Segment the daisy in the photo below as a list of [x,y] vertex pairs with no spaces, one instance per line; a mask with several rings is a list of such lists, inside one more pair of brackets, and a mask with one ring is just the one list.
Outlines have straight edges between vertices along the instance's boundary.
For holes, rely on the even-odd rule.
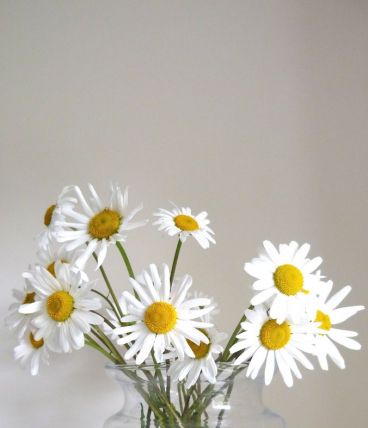
[[316,300],[316,309],[314,321],[320,323],[319,327],[321,331],[316,337],[316,347],[317,355],[320,365],[323,370],[328,370],[327,356],[329,356],[336,365],[341,369],[345,369],[345,362],[339,351],[333,342],[353,350],[360,350],[361,346],[357,341],[351,338],[358,335],[358,333],[333,327],[345,321],[360,311],[364,309],[364,306],[358,306],[342,307],[338,308],[339,305],[351,291],[351,286],[344,287],[334,295],[328,299],[330,293],[333,285],[332,280],[320,286],[319,294]]
[[79,273],[73,272],[69,265],[58,262],[55,265],[55,277],[44,268],[40,266],[36,266],[33,273],[24,274],[29,280],[40,299],[33,303],[21,306],[19,312],[26,314],[37,314],[31,323],[38,329],[34,336],[35,341],[44,338],[51,350],[57,352],[69,352],[73,349],[81,349],[84,345],[84,334],[90,332],[92,325],[102,324],[103,320],[101,316],[93,312],[101,307],[100,299],[88,296],[93,282],[83,282]]
[[61,207],[72,209],[72,208],[77,202],[77,200],[69,195],[71,188],[70,186],[64,188],[58,197],[56,203],[49,206],[45,212],[44,217],[44,224],[45,228],[44,231],[39,234],[38,239],[38,245],[45,250],[50,240],[52,240],[55,236],[60,227],[57,223],[66,219],[62,213]]
[[258,292],[251,300],[251,304],[255,306],[262,303],[267,303],[270,307],[270,314],[271,318],[276,319],[279,324],[283,323],[288,316],[295,322],[299,322],[309,306],[308,302],[312,299],[310,292],[318,286],[321,277],[319,272],[313,274],[323,261],[320,257],[316,257],[310,260],[306,258],[310,248],[310,245],[306,243],[299,247],[295,241],[290,242],[290,244],[280,244],[278,251],[270,241],[265,241],[263,243],[266,253],[246,264],[244,268],[247,273],[257,279],[251,287]]
[[183,381],[186,377],[186,387],[189,388],[194,385],[202,373],[204,377],[208,382],[213,384],[215,383],[218,370],[215,361],[219,354],[223,351],[223,347],[218,343],[223,340],[226,335],[218,333],[214,328],[206,330],[202,329],[201,331],[210,339],[208,344],[202,342],[198,345],[190,340],[186,340],[194,354],[194,358],[192,357],[185,356],[184,360],[177,360],[170,366],[169,373],[174,381]]
[[164,209],[159,209],[159,212],[152,214],[159,219],[152,224],[155,225],[159,225],[158,230],[167,232],[169,236],[179,235],[181,241],[184,242],[188,236],[193,236],[203,249],[208,249],[211,243],[215,244],[216,242],[213,237],[214,233],[210,227],[208,226],[210,222],[207,218],[207,212],[202,212],[197,215],[193,215],[190,208],[180,208],[176,207],[171,211]]
[[249,364],[246,375],[254,380],[265,362],[265,384],[269,385],[272,380],[276,363],[287,386],[291,387],[293,384],[292,372],[299,380],[302,376],[296,364],[295,360],[299,361],[302,365],[308,369],[313,369],[312,365],[302,352],[314,354],[315,350],[314,346],[315,334],[318,330],[314,323],[306,323],[298,325],[293,323],[289,320],[284,321],[282,324],[278,324],[275,319],[269,317],[267,308],[263,305],[260,305],[245,311],[246,319],[241,325],[243,330],[237,337],[238,341],[231,347],[230,352],[235,354],[239,351],[243,351],[236,359],[234,364],[238,365],[249,360]]
[[15,360],[20,360],[20,363],[23,365],[29,364],[32,376],[38,375],[40,363],[42,362],[47,365],[49,364],[48,359],[49,359],[49,355],[46,344],[45,344],[43,339],[36,340],[35,337],[34,332],[30,331],[28,335],[25,338],[21,339],[19,344],[14,349],[14,356]]
[[54,277],[55,275],[55,263],[59,261],[65,264],[70,264],[72,269],[76,271],[81,273],[83,280],[88,281],[88,277],[86,273],[78,268],[76,265],[77,260],[81,255],[83,251],[81,248],[71,252],[66,250],[66,244],[60,245],[54,238],[49,241],[45,247],[40,247],[37,252],[37,256],[39,260],[41,266],[45,267]]
[[13,289],[13,295],[17,302],[12,303],[9,308],[11,312],[5,319],[5,325],[9,328],[18,332],[18,339],[21,339],[29,326],[33,316],[27,314],[23,314],[19,312],[19,308],[23,305],[29,304],[39,300],[30,283],[29,279],[25,278],[25,282],[24,289],[22,290]]
[[123,293],[127,306],[128,315],[122,317],[121,321],[134,324],[117,328],[114,333],[125,335],[116,342],[120,345],[124,345],[130,342],[134,342],[125,355],[125,359],[129,360],[136,355],[136,363],[141,364],[146,360],[152,349],[157,360],[161,361],[164,351],[174,348],[180,360],[186,355],[195,358],[192,348],[188,344],[187,339],[199,345],[200,341],[209,344],[209,338],[200,329],[211,327],[211,323],[196,320],[213,309],[208,299],[195,299],[185,300],[192,283],[192,278],[188,274],[181,281],[175,280],[170,291],[170,274],[168,266],[164,264],[160,275],[156,266],[152,264],[149,272],[143,272],[139,281],[129,278],[138,298],[128,292]]
[[68,242],[66,250],[71,251],[79,247],[84,247],[88,241],[87,247],[83,249],[83,253],[76,263],[82,268],[91,255],[96,252],[98,260],[97,268],[104,262],[106,255],[108,246],[117,242],[122,242],[126,240],[125,232],[145,225],[147,221],[132,222],[134,217],[142,208],[142,204],[127,214],[128,198],[128,193],[127,189],[123,192],[117,184],[111,184],[109,204],[104,205],[95,190],[93,186],[89,183],[90,198],[88,203],[78,186],[74,186],[75,192],[83,209],[84,213],[77,212],[69,205],[62,206],[62,211],[67,217],[67,221],[61,221],[57,224],[63,228],[57,234],[58,242]]

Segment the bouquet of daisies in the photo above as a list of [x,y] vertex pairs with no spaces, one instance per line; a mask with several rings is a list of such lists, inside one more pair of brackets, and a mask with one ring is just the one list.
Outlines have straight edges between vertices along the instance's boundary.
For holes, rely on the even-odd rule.
[[[159,209],[154,215],[154,225],[172,237],[178,237],[172,263],[159,266],[151,264],[137,276],[123,245],[130,231],[148,224],[148,220],[135,220],[142,206],[128,210],[128,191],[113,183],[109,201],[103,202],[91,184],[86,195],[78,186],[70,186],[63,189],[56,202],[47,209],[44,218],[45,229],[38,237],[38,262],[23,274],[25,283],[23,291],[13,290],[16,302],[12,304],[5,323],[17,332],[19,342],[14,351],[15,359],[29,365],[32,375],[37,375],[41,363],[48,363],[50,352],[67,353],[88,346],[100,352],[114,364],[119,366],[152,364],[157,365],[157,386],[162,389],[160,370],[167,370],[167,378],[180,384],[185,397],[189,397],[194,386],[201,378],[214,385],[222,362],[241,367],[247,376],[253,379],[262,374],[267,385],[271,382],[275,372],[279,371],[287,386],[293,386],[293,377],[302,378],[300,368],[313,369],[311,358],[316,358],[324,371],[328,369],[328,357],[341,369],[345,364],[336,344],[356,351],[361,346],[354,338],[357,332],[339,329],[339,325],[365,307],[361,306],[339,307],[351,290],[347,285],[331,296],[333,284],[320,274],[321,257],[309,257],[310,244],[298,245],[295,241],[275,247],[270,241],[263,241],[264,251],[256,258],[245,264],[245,270],[253,279],[252,288],[254,295],[249,303],[244,302],[245,312],[225,344],[226,335],[216,331],[213,320],[217,306],[213,299],[193,292],[191,275],[175,276],[180,252],[187,239],[194,238],[204,250],[216,243],[206,212],[194,215],[190,208]],[[109,280],[104,267],[107,251],[116,248],[120,253],[128,274],[124,289],[117,294]],[[90,258],[95,262],[96,270],[100,271],[105,288],[88,278],[85,268]],[[177,418],[183,415],[174,409]]]

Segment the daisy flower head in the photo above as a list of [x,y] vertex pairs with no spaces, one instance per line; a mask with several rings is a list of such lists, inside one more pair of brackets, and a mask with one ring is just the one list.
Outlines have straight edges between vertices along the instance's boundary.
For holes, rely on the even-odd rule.
[[74,208],[69,205],[62,206],[62,211],[67,220],[56,223],[61,227],[57,234],[57,240],[60,242],[67,242],[66,250],[71,251],[79,247],[85,247],[82,254],[76,263],[82,268],[93,253],[97,254],[98,261],[97,268],[104,262],[106,255],[108,246],[117,242],[122,242],[126,240],[126,232],[145,225],[148,221],[132,221],[136,214],[143,208],[142,204],[128,213],[128,189],[123,192],[117,184],[111,184],[109,202],[104,205],[91,183],[88,185],[90,196],[88,202],[78,186],[73,187],[82,209],[83,213],[75,211]]
[[200,330],[210,339],[208,343],[201,342],[197,344],[188,339],[187,342],[192,350],[194,355],[194,357],[185,356],[184,360],[177,360],[170,366],[169,373],[174,381],[183,381],[186,377],[186,387],[189,388],[195,384],[201,374],[208,382],[214,384],[216,381],[217,371],[217,366],[215,361],[219,354],[224,351],[220,343],[226,336],[225,334],[219,333],[213,328],[205,330],[205,329]]
[[238,341],[229,349],[232,354],[242,351],[237,357],[234,363],[236,365],[249,361],[249,364],[246,375],[254,380],[265,362],[265,384],[268,385],[272,382],[276,364],[286,385],[290,387],[293,385],[293,373],[299,380],[302,376],[296,362],[297,361],[303,365],[306,369],[313,369],[312,365],[303,353],[315,354],[315,334],[318,330],[315,324],[307,322],[300,324],[295,324],[290,320],[285,320],[282,324],[278,324],[275,319],[270,318],[267,307],[263,305],[259,305],[245,311],[246,320],[241,325],[243,331],[237,336]]
[[320,331],[316,338],[316,351],[320,366],[324,370],[328,370],[327,356],[329,356],[336,365],[341,369],[345,369],[345,362],[334,342],[351,350],[361,350],[361,345],[351,337],[356,337],[358,333],[351,331],[333,327],[340,324],[365,308],[361,305],[357,306],[342,307],[338,307],[350,292],[352,288],[350,286],[346,286],[329,298],[333,285],[332,281],[328,281],[327,283],[323,283],[320,288],[315,303],[315,316],[314,321],[319,324]]
[[173,210],[171,211],[164,209],[159,209],[159,212],[152,214],[159,218],[152,224],[158,226],[158,230],[167,232],[169,236],[179,235],[181,241],[184,242],[188,236],[192,236],[204,250],[210,247],[210,243],[215,244],[216,242],[213,237],[214,233],[212,229],[208,226],[210,222],[207,218],[207,212],[203,211],[197,215],[193,215],[190,208],[179,208],[175,206]]
[[306,257],[310,249],[310,245],[306,243],[300,246],[294,241],[287,244],[280,244],[278,249],[269,241],[264,241],[264,245],[265,253],[249,262],[245,264],[244,270],[256,279],[252,286],[257,293],[251,300],[251,304],[255,306],[266,302],[270,307],[270,314],[271,318],[276,319],[279,324],[283,323],[288,316],[295,322],[299,322],[303,316],[305,316],[309,306],[309,302],[312,296],[310,292],[318,286],[321,276],[319,271],[314,273],[323,261],[319,256],[312,259],[307,259]]
[[63,221],[65,218],[62,212],[62,207],[71,209],[78,202],[75,198],[70,195],[71,187],[69,186],[64,188],[58,197],[56,202],[49,206],[46,210],[44,216],[44,221],[43,221],[45,228],[38,236],[38,246],[45,249],[50,241],[54,238],[60,228],[57,222]]
[[14,356],[15,360],[20,360],[21,365],[25,366],[25,365],[29,364],[30,370],[33,377],[38,374],[41,362],[47,365],[49,364],[49,353],[46,345],[44,342],[43,337],[36,341],[34,331],[29,331],[25,337],[21,339],[19,344],[14,348]]
[[160,273],[156,265],[151,264],[149,271],[144,271],[139,282],[131,277],[130,281],[137,297],[129,292],[122,293],[127,303],[127,315],[122,317],[121,322],[133,324],[117,328],[115,334],[125,336],[117,340],[118,345],[124,345],[131,342],[135,342],[125,354],[124,358],[128,360],[136,356],[136,364],[142,364],[153,349],[156,360],[161,361],[166,350],[170,351],[174,349],[179,359],[183,359],[185,355],[195,357],[192,348],[188,345],[187,338],[198,345],[202,342],[209,344],[209,338],[201,330],[213,325],[200,320],[201,316],[213,310],[209,299],[193,299],[185,300],[192,283],[192,278],[188,275],[179,280],[174,280],[170,290],[170,272],[168,266],[164,264]]
[[37,254],[38,259],[41,266],[45,267],[54,277],[55,275],[55,263],[59,262],[71,265],[71,269],[81,273],[82,278],[86,281],[88,281],[88,277],[86,273],[79,269],[76,265],[77,260],[81,256],[83,249],[78,249],[74,251],[66,251],[66,244],[59,244],[54,238],[49,241],[45,247],[39,247]]
[[93,282],[83,282],[80,274],[73,271],[69,265],[58,262],[55,265],[55,277],[43,267],[36,266],[33,273],[24,274],[29,280],[40,300],[30,304],[22,305],[19,309],[20,313],[36,315],[31,324],[38,330],[34,335],[35,340],[44,340],[53,352],[70,352],[74,349],[79,349],[83,347],[85,342],[84,334],[90,332],[92,325],[102,324],[104,318],[93,312],[101,307],[100,299],[90,296],[90,292]]
[[18,339],[21,339],[24,335],[29,326],[33,316],[28,314],[24,314],[19,312],[19,308],[23,305],[25,305],[33,303],[39,299],[32,287],[29,279],[25,278],[25,282],[24,289],[22,290],[13,289],[13,295],[16,301],[10,305],[9,309],[10,313],[5,319],[5,325],[9,328],[16,331],[18,334]]

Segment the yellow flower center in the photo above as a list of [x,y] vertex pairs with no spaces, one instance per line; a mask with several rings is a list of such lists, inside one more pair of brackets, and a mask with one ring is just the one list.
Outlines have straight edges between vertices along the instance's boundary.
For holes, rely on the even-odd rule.
[[271,350],[277,350],[282,348],[287,345],[291,337],[291,332],[290,327],[286,321],[280,325],[274,320],[268,320],[262,327],[260,333],[260,340],[263,346]]
[[88,227],[89,234],[94,238],[99,239],[105,239],[118,232],[120,226],[122,221],[122,218],[118,212],[108,209],[104,209],[104,210],[95,215],[90,221]]
[[40,340],[35,340],[32,331],[29,336],[29,340],[34,349],[38,349],[44,345],[44,341],[42,337]]
[[34,303],[35,301],[35,292],[31,292],[27,293],[23,301],[23,304],[27,304]]
[[186,215],[180,214],[182,215],[179,215],[174,218],[174,222],[176,226],[177,227],[183,231],[191,231],[198,230],[199,226],[197,222],[193,217]]
[[296,267],[290,264],[285,264],[278,267],[275,271],[273,275],[275,285],[281,293],[290,296],[296,295],[300,291],[307,294],[309,292],[303,289],[304,280],[302,272]]
[[326,314],[319,310],[317,310],[317,312],[315,322],[320,322],[320,324],[319,328],[328,331],[330,330],[332,325],[331,322],[329,315]]
[[[56,277],[55,268],[55,264],[56,262],[55,261],[51,263],[47,266],[46,270],[47,269],[49,273],[55,277]],[[68,262],[64,260],[60,260],[61,263],[68,263]]]
[[64,291],[57,291],[48,297],[46,306],[48,314],[52,319],[58,322],[62,322],[67,320],[70,316],[73,311],[74,307],[74,300],[72,296],[68,292]]
[[51,222],[53,213],[56,207],[56,204],[54,204],[47,208],[47,209],[44,215],[44,222],[45,226],[49,226]]
[[[210,343],[206,344],[202,342],[198,345],[190,340],[188,339],[187,338],[187,342],[194,354],[196,359],[200,359],[205,357],[208,353],[210,348]],[[200,331],[208,337],[207,333],[204,329],[200,329]]]
[[147,308],[144,314],[144,321],[148,329],[152,332],[158,334],[164,334],[169,332],[175,327],[177,319],[177,313],[175,307],[169,303],[160,301],[152,304]]
[[47,267],[48,272],[55,277],[56,276],[55,273],[55,262],[51,262],[53,263],[50,263]]

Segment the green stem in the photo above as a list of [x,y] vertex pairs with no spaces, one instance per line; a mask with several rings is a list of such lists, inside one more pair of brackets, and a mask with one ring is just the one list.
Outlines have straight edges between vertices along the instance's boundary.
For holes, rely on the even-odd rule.
[[[115,304],[117,310],[119,314],[119,321],[123,314],[118,301],[107,276],[105,271],[102,265],[99,268],[103,277],[103,278],[111,296],[112,297]],[[95,253],[93,253],[93,256],[97,263],[97,257]]]
[[168,371],[170,367],[170,363],[167,359],[166,364],[166,377],[167,381],[166,388],[166,394],[169,401],[171,401],[171,395],[170,397],[171,387],[171,378],[168,374]]
[[119,320],[120,317],[119,314],[114,306],[107,296],[106,296],[102,293],[95,289],[91,289],[91,291],[103,298],[109,305]]
[[86,342],[87,346],[89,346],[97,350],[103,354],[103,355],[109,359],[115,364],[119,363],[118,362],[110,353],[105,350],[91,337],[87,334],[85,334]]
[[146,422],[146,428],[149,428],[151,424],[150,421],[151,423],[151,415],[152,411],[151,407],[148,407],[147,411]]
[[94,326],[92,331],[105,345],[111,352],[115,357],[121,364],[125,364],[125,362],[123,358],[117,349],[114,345],[98,326]]
[[220,360],[221,362],[225,362],[228,361],[230,354],[230,349],[235,342],[236,341],[236,337],[241,329],[241,323],[245,321],[246,320],[246,316],[244,314],[235,328],[226,346],[221,359]]
[[[232,392],[234,386],[234,382],[232,380],[231,383],[229,384],[225,397],[224,402],[226,405]],[[216,428],[221,428],[222,423],[224,414],[225,414],[225,408],[219,412],[218,419],[217,423]]]
[[175,252],[171,270],[170,277],[170,284],[172,284],[174,278],[178,260],[179,255],[182,244],[182,242],[179,237]]
[[128,272],[129,276],[134,279],[135,277],[132,267],[126,252],[123,247],[121,243],[118,241],[117,240],[116,245],[123,259]]
[[178,382],[177,386],[179,402],[180,412],[183,413],[183,401],[181,388],[181,384],[179,383]]

